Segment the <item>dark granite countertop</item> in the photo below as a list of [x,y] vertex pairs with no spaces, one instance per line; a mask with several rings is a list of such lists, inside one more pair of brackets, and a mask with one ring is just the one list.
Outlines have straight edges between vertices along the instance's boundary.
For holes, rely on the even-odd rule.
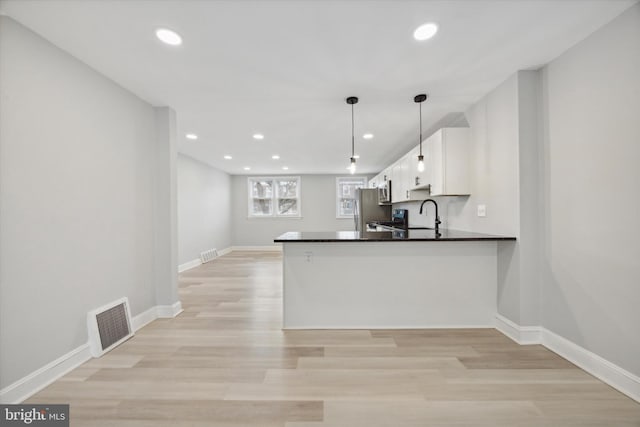
[[440,236],[436,236],[434,229],[416,229],[402,230],[398,229],[393,231],[379,231],[363,232],[349,231],[327,232],[287,232],[274,239],[274,242],[283,243],[308,242],[385,242],[408,241],[495,241],[516,240],[515,237],[492,235],[447,229],[440,229]]

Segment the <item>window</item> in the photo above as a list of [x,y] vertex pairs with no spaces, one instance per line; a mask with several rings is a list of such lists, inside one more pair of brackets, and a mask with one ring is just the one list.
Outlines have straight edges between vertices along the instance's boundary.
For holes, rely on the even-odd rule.
[[266,217],[301,217],[300,204],[300,177],[252,177],[248,179],[248,215],[253,218]]
[[336,179],[336,218],[352,218],[354,214],[355,196],[355,190],[359,188],[366,188],[367,184],[367,181],[365,177],[340,177]]

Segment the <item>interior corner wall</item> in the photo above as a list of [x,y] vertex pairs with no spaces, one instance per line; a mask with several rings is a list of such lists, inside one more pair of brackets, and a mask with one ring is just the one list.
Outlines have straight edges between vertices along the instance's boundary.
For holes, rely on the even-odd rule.
[[169,107],[154,107],[155,125],[154,170],[154,204],[153,215],[154,251],[154,282],[156,293],[156,305],[169,306],[179,302],[177,278],[178,273],[177,200],[177,139],[176,114],[174,110]]
[[301,204],[302,218],[298,219],[288,218],[248,218],[248,176],[237,175],[232,177],[232,234],[233,246],[269,246],[274,245],[274,238],[288,231],[343,231],[354,230],[354,219],[336,219],[336,178],[343,175],[301,175]]
[[640,4],[636,4],[625,12],[543,68],[544,176],[544,248],[542,290],[542,325],[547,329],[575,343],[640,377],[640,340],[638,330],[640,323],[640,227],[637,222],[640,217],[640,77]]
[[178,155],[178,162],[178,264],[184,264],[199,258],[201,252],[214,248],[219,250],[231,247],[231,178],[228,174],[185,155]]
[[123,296],[129,296],[133,316],[156,305],[154,283],[154,227],[169,224],[152,224],[155,192],[156,126],[154,108],[10,18],[0,15],[0,232],[0,390],[58,358],[87,343],[86,315],[88,311]]

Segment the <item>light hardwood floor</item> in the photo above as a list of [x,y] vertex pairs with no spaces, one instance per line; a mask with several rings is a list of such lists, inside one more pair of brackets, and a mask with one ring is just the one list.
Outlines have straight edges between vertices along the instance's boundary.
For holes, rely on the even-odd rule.
[[640,405],[541,346],[519,346],[495,330],[402,330],[281,331],[281,254],[271,252],[234,252],[180,275],[180,295],[185,311],[176,318],[158,320],[138,331],[136,336],[100,359],[91,360],[31,398],[30,403],[70,403],[72,426],[191,426],[330,427],[378,426],[640,426]]

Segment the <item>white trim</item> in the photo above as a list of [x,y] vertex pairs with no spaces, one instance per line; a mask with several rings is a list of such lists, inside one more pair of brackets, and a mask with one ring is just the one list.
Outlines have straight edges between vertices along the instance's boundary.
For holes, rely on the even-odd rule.
[[546,329],[543,329],[542,340],[542,345],[578,366],[599,379],[638,402],[640,402],[640,377],[635,375],[594,353],[576,344],[557,334]]
[[345,326],[287,326],[283,326],[281,330],[373,330],[371,329],[380,330],[414,330],[437,329],[489,329],[493,328],[493,325],[480,325],[476,324],[468,325],[426,325],[418,326],[414,325],[405,326],[401,325],[387,326],[355,326],[351,325]]
[[262,246],[234,246],[232,247],[232,251],[274,251],[281,252],[282,250],[282,245],[266,245]]
[[496,329],[519,344],[540,344],[564,358],[634,400],[640,402],[640,378],[628,371],[592,352],[557,334],[543,327],[523,327],[496,313]]
[[[201,265],[202,265],[202,260],[198,258],[179,265],[178,268],[178,272],[181,273],[197,267]],[[218,256],[221,256],[229,253],[232,252],[233,247],[229,247],[218,251]]]
[[[247,211],[248,219],[272,218],[293,219],[301,219],[302,215],[301,186],[301,176],[287,176],[247,176]],[[271,199],[272,205],[272,213],[268,215],[259,215],[253,214],[252,205],[253,201],[251,181],[272,181],[272,195]],[[280,198],[278,194],[278,181],[283,181],[286,180],[294,180],[297,182],[295,199],[297,200],[298,213],[294,215],[284,214],[278,214],[278,201]]]
[[232,252],[232,247],[228,247],[223,249],[218,252],[220,257],[221,256],[222,256]]
[[1,390],[0,391],[0,402],[4,404],[16,404],[22,402],[79,366],[92,358],[88,342],[67,353]]
[[499,314],[496,314],[496,321],[495,328],[502,333],[520,345],[524,345],[541,344],[541,338],[542,328],[537,326],[520,326],[513,322],[509,319]]
[[178,272],[181,273],[196,267],[200,266],[202,263],[200,259],[195,259],[182,264],[181,263],[178,267]]
[[158,318],[156,306],[153,306],[147,310],[137,315],[132,317],[131,322],[132,327],[134,332],[136,332],[140,329],[153,321]]
[[[40,368],[1,390],[0,391],[0,403],[5,404],[15,404],[20,403],[92,358],[91,351],[89,343],[86,343]],[[143,312],[131,318],[131,326],[133,331],[137,331],[158,318],[171,318],[176,316],[183,311],[180,300],[171,305],[162,305],[154,306]]]
[[183,311],[180,300],[171,305],[160,305],[156,306],[157,316],[159,318],[171,318],[175,317]]
[[[361,188],[368,188],[368,181],[366,176],[341,176],[336,178],[335,195],[336,215],[336,219],[353,219],[354,214],[348,215],[340,215],[340,211],[339,202],[341,198],[339,193],[341,181],[353,181],[360,180],[362,184]],[[355,204],[355,194],[353,198]]]

